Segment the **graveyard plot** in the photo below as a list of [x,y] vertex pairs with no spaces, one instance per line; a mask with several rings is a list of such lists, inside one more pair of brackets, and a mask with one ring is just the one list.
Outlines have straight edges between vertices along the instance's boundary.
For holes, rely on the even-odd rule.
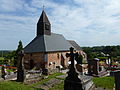
[[42,83],[44,84],[38,85],[34,88],[40,89],[38,88],[41,88],[45,90],[49,90],[50,88],[55,86],[56,85],[61,83],[63,81],[55,78],[52,78],[54,79],[50,79],[49,81]]
[[63,90],[64,86],[64,81],[63,81],[59,84],[58,84],[48,90]]
[[[24,83],[22,83],[14,81],[10,81],[6,80],[8,81],[2,81],[4,82],[0,81],[0,90],[36,90],[37,89],[42,90],[43,87],[43,89],[46,88],[49,90],[62,90],[64,85],[63,83],[64,81],[64,77],[65,77],[63,73],[56,73],[48,76],[44,76],[44,80],[43,78],[42,80],[37,82],[33,84],[27,84],[27,85]],[[58,77],[59,76],[61,77]]]
[[65,74],[62,73],[57,73],[47,76],[45,76],[44,79],[38,82],[31,85],[32,87],[36,87],[42,85],[51,80],[55,78],[58,79],[55,77],[60,76]]
[[94,76],[93,81],[96,87],[101,87],[106,89],[104,90],[113,90],[114,86],[114,77],[95,77]]

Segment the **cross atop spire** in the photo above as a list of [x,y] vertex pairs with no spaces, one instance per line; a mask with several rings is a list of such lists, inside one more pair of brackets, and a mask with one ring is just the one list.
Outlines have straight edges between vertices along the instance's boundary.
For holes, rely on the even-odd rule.
[[43,5],[43,10],[45,10],[45,5]]

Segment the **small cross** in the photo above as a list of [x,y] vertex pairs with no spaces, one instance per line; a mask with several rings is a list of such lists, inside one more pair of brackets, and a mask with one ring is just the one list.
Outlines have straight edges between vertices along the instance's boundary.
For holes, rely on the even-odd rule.
[[43,4],[43,9],[44,11],[45,7]]

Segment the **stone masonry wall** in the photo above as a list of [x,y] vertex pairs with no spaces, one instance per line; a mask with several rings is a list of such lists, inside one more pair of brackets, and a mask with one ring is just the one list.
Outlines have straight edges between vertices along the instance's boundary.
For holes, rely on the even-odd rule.
[[31,54],[25,54],[24,59],[25,68],[28,69],[30,68],[30,60],[33,60],[33,63],[35,67],[39,69],[39,68],[43,68],[44,66],[44,53],[33,53]]
[[60,66],[61,64],[61,60],[63,60],[63,62],[66,68],[67,66],[68,68],[68,63],[69,59],[67,58],[65,57],[67,56],[65,56],[67,52],[55,52],[51,53],[48,53],[48,68],[51,69],[55,69],[57,67],[55,66]]
[[[44,68],[44,67],[51,70],[56,68],[56,66],[61,66],[62,64],[63,68],[64,68],[68,67],[69,63],[68,65],[69,58],[66,58],[66,53],[70,53],[68,52],[52,52],[48,53],[44,54],[46,53],[39,53],[25,54],[24,59],[25,68],[28,69],[30,68],[30,60],[34,60],[33,61],[34,66],[38,68],[39,69],[40,68]],[[47,58],[47,62],[45,59],[45,54]]]

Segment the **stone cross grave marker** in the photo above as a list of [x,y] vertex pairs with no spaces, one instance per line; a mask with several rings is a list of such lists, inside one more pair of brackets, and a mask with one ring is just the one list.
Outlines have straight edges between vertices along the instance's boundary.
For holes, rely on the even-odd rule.
[[5,74],[6,76],[4,64],[1,69],[1,76],[5,81]]
[[17,65],[17,81],[20,82],[24,82],[25,76],[25,72],[23,63],[24,55],[24,51],[23,50],[19,52],[18,60]]
[[120,71],[116,71],[114,72],[115,80],[115,90],[120,90]]
[[74,59],[78,57],[78,53],[74,53],[74,48],[71,47],[70,49],[70,53],[68,53],[67,52],[66,57],[70,57],[71,65],[70,66],[70,70],[68,71],[68,75],[65,80],[64,83],[64,90],[83,90],[80,78],[78,77],[78,73],[76,71],[74,63]]

